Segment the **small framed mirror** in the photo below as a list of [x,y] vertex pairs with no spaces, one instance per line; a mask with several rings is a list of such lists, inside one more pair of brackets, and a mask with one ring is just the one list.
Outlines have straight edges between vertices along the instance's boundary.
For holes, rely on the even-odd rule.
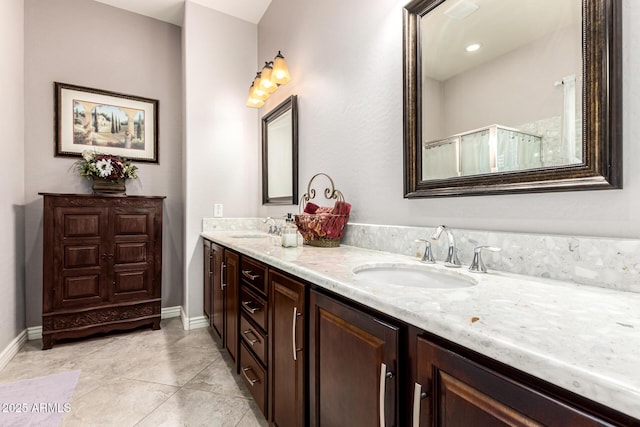
[[297,95],[292,95],[268,113],[262,119],[262,183],[263,205],[293,205],[298,204],[298,120],[297,107]]

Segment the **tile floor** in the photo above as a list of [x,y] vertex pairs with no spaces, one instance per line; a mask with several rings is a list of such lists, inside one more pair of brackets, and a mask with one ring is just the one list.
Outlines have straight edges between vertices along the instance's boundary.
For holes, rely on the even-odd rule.
[[4,383],[78,369],[82,371],[71,402],[71,411],[64,415],[61,426],[230,426],[247,427],[268,425],[242,381],[234,372],[230,359],[214,340],[208,328],[184,331],[179,317],[163,320],[159,332],[147,329],[56,345],[51,350],[41,351],[41,340],[30,341],[0,373],[0,383]]

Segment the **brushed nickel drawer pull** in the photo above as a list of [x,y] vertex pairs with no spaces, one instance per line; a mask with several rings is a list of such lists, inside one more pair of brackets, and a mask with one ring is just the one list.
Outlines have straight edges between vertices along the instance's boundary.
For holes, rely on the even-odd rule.
[[226,266],[227,265],[223,262],[221,265],[221,290],[224,290],[225,285],[226,286],[225,282],[224,273]]
[[261,276],[257,274],[252,274],[252,271],[250,270],[242,270],[242,274],[247,278],[252,281],[254,281],[258,278]]
[[297,311],[297,307],[293,308],[292,330],[292,344],[293,360],[297,362],[297,352],[301,350],[303,349],[298,349],[296,345],[296,323],[297,317],[302,316],[302,314]]
[[[250,329],[248,329],[242,332],[244,336],[245,336],[248,343],[252,346],[256,343],[260,341],[255,333],[255,332]],[[254,339],[249,339],[248,335],[250,334],[253,335]]]
[[245,368],[242,368],[242,373],[245,378],[249,383],[252,388],[255,384],[260,382],[259,379],[251,379],[247,374],[248,371],[252,371],[253,370],[249,367]]
[[414,387],[413,410],[413,424],[412,422],[413,427],[420,427],[420,414],[421,400],[426,398],[427,394],[424,392],[422,392],[422,385],[418,383],[414,383]]
[[259,312],[260,308],[251,307],[251,305],[252,301],[242,301],[242,305],[252,314],[255,314],[258,310]]

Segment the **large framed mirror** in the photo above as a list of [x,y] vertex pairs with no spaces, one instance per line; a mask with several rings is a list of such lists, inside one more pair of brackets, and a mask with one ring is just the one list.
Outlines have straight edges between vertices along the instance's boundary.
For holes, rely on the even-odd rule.
[[263,204],[274,205],[289,205],[298,204],[298,128],[297,95],[292,95],[268,113],[262,119],[262,184]]
[[403,9],[404,109],[404,190],[406,198],[434,197],[553,191],[622,188],[622,103],[621,0],[413,0]]

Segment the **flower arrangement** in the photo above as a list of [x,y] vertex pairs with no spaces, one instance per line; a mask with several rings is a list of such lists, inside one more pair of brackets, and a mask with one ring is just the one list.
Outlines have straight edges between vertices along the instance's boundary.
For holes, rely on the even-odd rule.
[[116,181],[122,179],[136,179],[138,167],[132,164],[131,161],[118,156],[98,153],[94,151],[86,150],[82,152],[82,159],[75,163],[77,170],[80,175],[89,179],[93,179],[97,178],[105,180]]

